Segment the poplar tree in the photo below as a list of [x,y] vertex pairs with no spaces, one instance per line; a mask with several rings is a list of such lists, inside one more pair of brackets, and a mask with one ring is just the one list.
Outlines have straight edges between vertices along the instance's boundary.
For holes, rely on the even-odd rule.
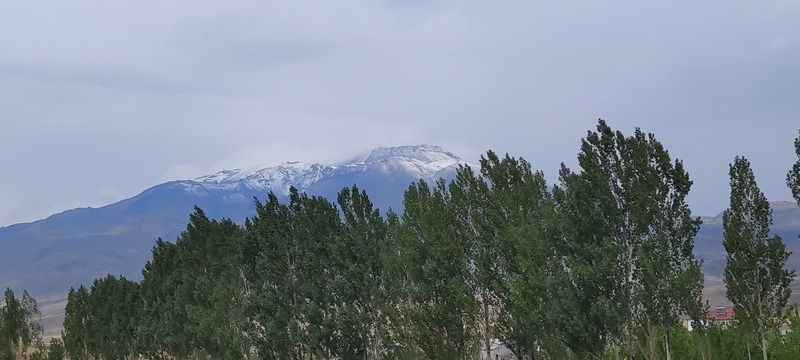
[[385,310],[385,277],[384,273],[385,240],[387,232],[386,224],[378,209],[374,207],[365,191],[354,186],[342,190],[337,197],[343,221],[343,228],[340,236],[330,243],[332,260],[333,318],[337,330],[334,341],[334,353],[338,358],[355,359],[377,359],[382,357],[384,350],[383,340],[387,330],[384,325],[386,321]]
[[504,275],[499,286],[503,306],[498,321],[498,336],[512,348],[519,358],[536,358],[540,349],[546,352],[556,350],[553,345],[557,340],[556,331],[553,331],[552,312],[553,288],[556,281],[555,274],[560,272],[559,263],[555,253],[553,223],[554,219],[554,202],[542,172],[533,170],[527,160],[514,158],[507,155],[501,159],[489,151],[481,161],[481,175],[490,183],[492,204],[488,213],[496,231],[501,252],[500,262]]
[[787,175],[787,184],[792,192],[793,196],[800,206],[800,135],[794,140],[795,152],[798,158],[797,160]]
[[36,301],[29,295],[27,291],[23,291],[22,297],[17,297],[12,289],[6,288],[4,295],[2,308],[0,308],[0,347],[0,356],[12,359],[25,356],[27,349],[41,337],[42,330],[38,322],[41,316]]
[[407,323],[407,339],[429,359],[467,359],[473,356],[477,349],[477,335],[476,322],[478,308],[470,281],[472,265],[468,256],[469,244],[463,238],[455,236],[459,225],[453,212],[451,195],[444,180],[439,180],[432,189],[424,180],[411,185],[405,194],[403,220],[400,228],[399,243],[404,264],[405,278],[402,304]]
[[332,320],[331,256],[330,243],[338,237],[341,230],[341,224],[336,207],[324,198],[308,196],[291,187],[288,205],[282,205],[274,194],[269,194],[266,204],[257,203],[257,216],[246,223],[249,235],[245,259],[250,262],[244,265],[248,269],[247,291],[250,295],[248,316],[253,325],[251,334],[260,358],[269,359],[291,359],[330,358],[334,350],[336,325]]
[[[595,131],[590,131],[583,140],[578,158],[580,172],[576,174],[563,166],[561,173],[561,186],[556,189],[557,211],[560,215],[563,241],[559,243],[570,285],[560,297],[563,314],[578,313],[577,319],[569,319],[559,327],[566,331],[566,342],[579,353],[596,354],[615,341],[632,356],[639,352],[650,360],[658,356],[657,344],[660,334],[668,335],[670,329],[700,301],[702,278],[698,261],[693,257],[694,238],[699,228],[699,219],[692,217],[686,199],[692,184],[682,162],[672,160],[668,152],[653,134],[646,134],[637,128],[631,137],[612,129],[601,119]],[[665,348],[669,349],[667,336]]]
[[137,333],[139,352],[148,357],[158,359],[169,356],[176,357],[183,357],[189,354],[191,350],[188,345],[189,333],[187,328],[188,318],[186,310],[179,302],[177,297],[179,257],[179,248],[173,243],[159,239],[152,250],[152,258],[145,264],[141,287],[142,305]]
[[90,357],[96,359],[127,359],[136,355],[135,338],[136,325],[138,321],[138,312],[141,308],[139,290],[139,285],[124,278],[109,275],[104,278],[95,280],[88,291],[88,297],[84,305],[88,308],[83,312],[84,318],[80,320],[85,324],[85,328],[87,340],[87,352]]
[[471,167],[463,166],[457,170],[456,178],[449,186],[450,200],[447,206],[451,209],[455,223],[452,236],[465,244],[465,256],[469,264],[468,269],[467,285],[472,293],[477,307],[476,329],[479,333],[481,346],[486,358],[490,357],[492,341],[496,338],[496,325],[503,306],[501,286],[507,273],[507,266],[501,253],[505,250],[501,244],[497,231],[488,215],[491,194],[487,182],[481,176],[476,176]]
[[90,339],[88,319],[89,319],[89,295],[88,291],[84,286],[80,286],[77,290],[73,288],[69,292],[65,309],[64,334],[63,333],[65,351],[69,358],[73,360],[80,360],[89,359],[89,345]]
[[600,358],[612,342],[620,336],[625,317],[626,301],[617,269],[619,249],[613,238],[613,225],[618,215],[605,186],[596,186],[592,178],[600,176],[598,167],[588,162],[579,176],[563,165],[560,174],[560,186],[556,187],[554,192],[560,240],[555,244],[562,263],[560,271],[566,275],[554,290],[555,300],[553,310],[559,337],[569,351],[581,358]]
[[239,269],[241,250],[244,236],[241,227],[228,219],[218,220],[209,219],[202,209],[195,208],[186,230],[177,241],[179,266],[174,283],[178,305],[186,311],[185,323],[181,324],[189,334],[188,340],[194,350],[203,352],[214,358],[240,358],[247,350],[248,345],[244,335],[244,325],[240,311],[243,300],[241,292],[242,284]]
[[768,360],[768,332],[775,329],[782,321],[785,308],[791,292],[790,285],[794,277],[794,272],[786,269],[786,262],[790,254],[779,236],[770,236],[770,228],[773,222],[772,213],[768,201],[758,186],[748,160],[743,157],[736,157],[730,168],[730,207],[723,213],[724,235],[724,244],[727,254],[727,262],[724,279],[727,289],[727,296],[734,305],[737,320],[749,330],[760,343],[763,359]]
[[481,344],[486,358],[490,357],[493,341],[498,338],[508,345],[520,358],[533,356],[548,335],[544,330],[547,326],[545,321],[549,267],[553,259],[549,241],[546,237],[545,223],[551,217],[552,201],[542,173],[532,171],[529,163],[523,159],[517,159],[507,155],[502,159],[490,150],[480,160],[480,173],[477,177],[469,167],[461,167],[451,188],[451,192],[459,225],[456,234],[468,240],[472,274],[471,279],[475,298],[478,304],[478,327],[481,334]]
[[664,335],[664,350],[667,360],[671,359],[671,333],[681,317],[687,315],[701,303],[703,279],[700,263],[693,255],[694,240],[701,223],[700,219],[693,217],[686,200],[693,183],[680,160],[673,161],[667,151],[653,134],[645,134],[637,129],[633,136],[626,139],[623,149],[630,164],[626,176],[628,180],[626,194],[634,236],[639,244],[637,250],[635,276],[637,287],[633,292],[634,302],[632,306],[633,320],[644,343],[645,357],[655,360],[660,355],[657,347],[659,336]]
[[300,316],[295,302],[297,275],[293,262],[295,247],[287,236],[291,228],[291,216],[289,207],[280,203],[276,195],[270,192],[265,203],[256,202],[256,217],[246,220],[247,243],[245,251],[245,267],[247,272],[248,304],[248,317],[254,325],[250,331],[256,339],[255,345],[260,357],[264,359],[291,359],[302,342],[297,324]]

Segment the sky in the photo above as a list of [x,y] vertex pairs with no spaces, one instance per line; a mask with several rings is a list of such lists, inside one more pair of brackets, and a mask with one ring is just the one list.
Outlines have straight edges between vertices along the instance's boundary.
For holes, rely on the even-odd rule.
[[726,207],[728,192],[727,166],[737,154],[751,159],[758,180],[770,200],[790,200],[783,178],[793,161],[792,140],[800,125],[800,0],[760,1],[443,1],[423,0],[323,1],[88,1],[29,1],[0,1],[0,225],[35,220],[73,207],[98,206],[126,198],[165,180],[191,178],[226,168],[287,161],[332,162],[377,146],[433,143],[472,160],[488,149],[523,156],[553,179],[561,162],[573,167],[581,137],[601,118],[628,134],[637,127],[656,134],[674,156],[685,162],[695,183],[690,200],[696,214],[715,215]]

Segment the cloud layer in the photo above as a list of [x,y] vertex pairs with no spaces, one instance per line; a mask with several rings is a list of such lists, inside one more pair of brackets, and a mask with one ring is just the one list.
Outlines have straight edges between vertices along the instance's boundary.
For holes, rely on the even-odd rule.
[[436,143],[472,159],[488,148],[523,155],[553,178],[560,162],[574,164],[579,138],[601,117],[627,132],[637,126],[656,133],[689,168],[696,182],[692,203],[698,213],[715,214],[727,205],[727,165],[737,153],[750,156],[766,194],[775,201],[789,198],[782,179],[792,160],[791,140],[800,125],[800,31],[800,1],[641,2],[437,1],[226,1],[114,2],[79,0],[67,2],[32,1],[0,2],[0,225],[33,220],[57,211],[79,206],[96,206],[121,199],[165,179],[194,177],[220,168],[288,160],[327,161],[339,159],[376,145]]

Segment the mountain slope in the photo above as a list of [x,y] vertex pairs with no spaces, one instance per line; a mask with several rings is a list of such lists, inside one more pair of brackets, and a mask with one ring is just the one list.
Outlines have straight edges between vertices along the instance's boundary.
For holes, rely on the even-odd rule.
[[[723,243],[723,226],[722,213],[715,217],[703,217],[703,224],[695,242],[695,254],[704,260],[704,269],[706,276],[721,278],[723,274],[726,261]],[[772,232],[782,237],[787,247],[792,253],[788,262],[791,268],[800,270],[800,210],[794,202],[774,202],[770,204],[773,211],[774,222]]]
[[288,162],[277,166],[228,170],[190,180],[174,181],[155,186],[134,197],[99,208],[85,208],[70,210],[33,223],[19,224],[0,229],[0,285],[27,289],[38,297],[61,296],[71,286],[77,286],[107,273],[120,274],[136,279],[140,277],[140,272],[156,239],[174,240],[185,227],[189,214],[194,206],[202,207],[211,217],[227,217],[240,221],[254,213],[254,198],[263,199],[269,190],[285,197],[290,186],[334,200],[337,193],[341,188],[355,184],[367,190],[377,205],[385,209],[401,207],[403,192],[412,181],[452,177],[459,165],[467,164],[464,160],[435,146],[420,145],[376,149],[355,159],[331,165]]

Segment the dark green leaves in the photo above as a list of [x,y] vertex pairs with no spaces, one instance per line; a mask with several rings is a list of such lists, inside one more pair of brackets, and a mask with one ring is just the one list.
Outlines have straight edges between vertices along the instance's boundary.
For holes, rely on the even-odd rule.
[[772,212],[766,198],[758,186],[748,160],[738,156],[730,167],[730,183],[731,187],[730,206],[723,214],[724,230],[724,244],[727,254],[727,265],[725,271],[725,281],[727,288],[727,296],[735,306],[737,320],[761,340],[766,360],[766,333],[780,324],[785,307],[791,291],[789,286],[794,277],[794,273],[786,270],[786,261],[789,255],[782,240],[776,236],[770,236],[770,228],[772,224]]
[[0,359],[14,359],[18,357],[23,357],[27,351],[42,336],[42,329],[38,322],[40,319],[40,313],[36,302],[25,290],[21,297],[17,297],[11,288],[5,290],[2,306],[0,309]]
[[800,135],[795,140],[794,145],[796,154],[798,159],[797,160],[787,175],[787,184],[791,190],[793,195],[799,206],[800,204]]

